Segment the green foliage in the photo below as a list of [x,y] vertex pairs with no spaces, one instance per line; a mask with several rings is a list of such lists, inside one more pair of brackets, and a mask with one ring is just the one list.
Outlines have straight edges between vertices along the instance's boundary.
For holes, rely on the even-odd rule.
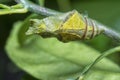
[[[7,42],[6,49],[7,51],[9,56],[16,65],[25,71],[29,74],[39,79],[46,80],[60,80],[71,79],[75,79],[86,65],[94,61],[100,54],[99,52],[82,43],[73,42],[67,43],[63,43],[58,41],[57,39],[53,38],[48,39],[44,39],[36,35],[35,37],[35,35],[27,37],[26,38],[28,39],[24,40],[24,44],[21,46],[18,40],[18,35],[22,27],[23,28],[25,27],[23,26],[22,26],[22,22],[19,22],[15,24],[13,29]],[[98,63],[94,68],[85,78],[85,80],[102,80],[100,79],[105,80],[112,80],[113,77],[115,80],[119,80],[120,76],[120,72],[119,74],[120,69],[118,65],[107,59],[104,59]],[[104,75],[104,79],[103,78]]]

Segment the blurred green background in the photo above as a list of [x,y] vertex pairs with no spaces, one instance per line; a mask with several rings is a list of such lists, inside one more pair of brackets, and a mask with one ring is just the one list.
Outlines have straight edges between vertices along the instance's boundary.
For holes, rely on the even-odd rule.
[[[106,25],[119,32],[120,32],[120,0],[45,0],[45,6],[49,8],[64,12],[75,9],[84,14],[87,15],[92,18]],[[23,20],[29,15],[32,13],[27,13],[25,14],[13,14],[0,16],[0,80],[20,80],[20,77],[25,73],[20,70],[11,62],[7,56],[5,51],[4,48],[7,39],[14,23],[14,22],[18,21]],[[117,44],[117,43],[102,35],[100,36],[99,36],[94,39],[87,41],[81,41],[88,45],[92,47],[101,52],[102,52],[111,48],[115,47]],[[12,0],[0,0],[0,3],[6,4],[8,5],[12,5],[16,3]],[[115,54],[113,58],[112,56],[114,55],[108,56],[116,62],[119,62],[120,60],[119,58],[120,56],[118,53],[116,56]]]

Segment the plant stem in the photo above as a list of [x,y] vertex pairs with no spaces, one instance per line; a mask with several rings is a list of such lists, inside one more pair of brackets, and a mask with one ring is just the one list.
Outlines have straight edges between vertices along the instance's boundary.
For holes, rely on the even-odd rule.
[[84,76],[88,73],[91,68],[102,59],[107,56],[114,53],[120,52],[120,46],[115,48],[114,48],[102,54],[98,57],[97,58],[94,62],[89,65],[85,67],[81,73],[81,74],[78,80],[83,80]]
[[119,44],[120,42],[120,34],[117,32],[111,29],[105,27],[105,30],[103,34],[110,38],[114,40]]
[[26,13],[27,11],[28,10],[24,8],[22,9],[4,9],[0,10],[0,15],[10,14],[17,13]]
[[0,8],[9,9],[10,9],[10,6],[4,5],[5,4],[0,4]]
[[28,10],[25,8],[24,8],[22,4],[12,5],[14,6],[9,6],[1,4],[0,3],[0,8],[3,8],[1,9],[0,10],[0,15],[10,14],[17,13],[26,13]]
[[47,16],[58,15],[56,14],[61,14],[61,12],[56,12],[58,11],[53,10],[43,7],[42,7],[31,2],[27,0],[16,0],[16,2],[21,3],[23,4],[25,8],[26,8],[30,11],[35,13]]
[[112,29],[111,29],[104,25],[96,21],[97,22],[97,26],[101,28],[103,28],[104,32],[103,30],[103,34],[117,42],[120,43],[120,33],[116,31],[115,31]]
[[22,4],[18,4],[11,6],[11,8],[16,9],[24,8]]

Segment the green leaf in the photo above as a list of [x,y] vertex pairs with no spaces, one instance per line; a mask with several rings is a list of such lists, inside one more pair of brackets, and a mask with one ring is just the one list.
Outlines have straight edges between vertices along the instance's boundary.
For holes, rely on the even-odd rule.
[[[30,37],[25,37],[24,44],[21,46],[18,39],[23,37],[24,36],[19,36],[19,38],[18,37],[18,36],[22,29],[21,28],[25,29],[25,25],[23,26],[22,27],[22,22],[19,22],[15,24],[8,39],[6,46],[6,50],[11,60],[19,67],[29,74],[33,76],[38,79],[47,80],[57,80],[74,79],[79,76],[79,74],[83,69],[84,67],[94,61],[100,54],[101,53],[97,51],[82,43],[75,42],[63,43],[54,38],[44,39],[37,35],[29,36]],[[103,59],[89,72],[85,78],[85,80],[119,80],[120,78],[120,69],[118,65],[107,59]],[[24,34],[24,31],[23,32]]]

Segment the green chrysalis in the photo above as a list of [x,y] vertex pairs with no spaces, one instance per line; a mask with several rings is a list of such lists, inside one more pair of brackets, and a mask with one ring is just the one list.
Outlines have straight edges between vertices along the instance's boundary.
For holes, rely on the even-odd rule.
[[85,39],[85,40],[93,38],[97,35],[101,33],[103,30],[103,29],[98,27],[95,21],[83,16],[84,15],[79,14],[76,10],[72,10],[74,11],[71,11],[67,13],[65,13],[61,15],[51,16],[40,20],[38,19],[31,19],[30,22],[31,20],[31,25],[27,32],[25,33],[28,35],[33,34],[37,34],[45,38],[52,37],[57,37],[57,39],[63,42],[65,42],[77,40],[81,40]]

